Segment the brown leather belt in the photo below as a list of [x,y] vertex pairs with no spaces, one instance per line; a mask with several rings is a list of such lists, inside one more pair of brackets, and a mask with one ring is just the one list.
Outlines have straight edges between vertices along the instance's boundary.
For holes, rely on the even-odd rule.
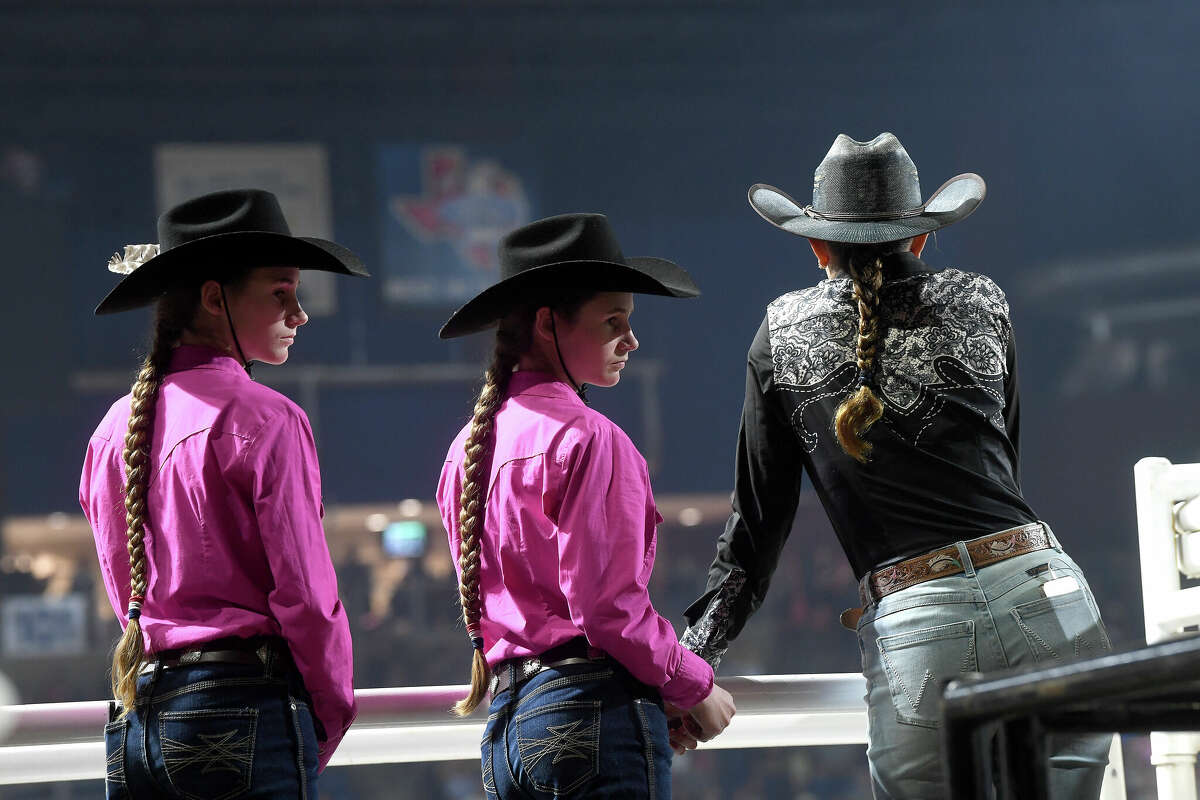
[[[849,609],[841,614],[842,625],[852,630],[856,629],[858,620],[872,603],[890,594],[924,582],[965,572],[965,566],[960,562],[958,546],[949,545],[871,572],[868,578],[860,583],[861,608]],[[1026,525],[994,533],[965,542],[968,557],[976,570],[1012,557],[1048,548],[1053,545],[1046,529],[1040,522]]]
[[206,663],[247,664],[266,666],[269,660],[281,663],[290,657],[290,651],[280,639],[262,637],[251,639],[229,637],[184,648],[162,651],[156,654],[142,666],[139,674],[150,674],[156,667],[169,668]]
[[580,636],[551,648],[537,656],[509,659],[496,665],[491,682],[490,691],[492,698],[513,686],[517,686],[542,671],[560,666],[604,660],[607,656],[601,651],[590,646],[585,637]]

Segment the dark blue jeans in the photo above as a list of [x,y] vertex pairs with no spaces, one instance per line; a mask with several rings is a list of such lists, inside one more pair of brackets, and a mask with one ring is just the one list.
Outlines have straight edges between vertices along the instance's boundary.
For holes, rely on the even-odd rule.
[[109,800],[160,798],[196,800],[233,800],[255,798],[317,798],[317,740],[307,695],[297,675],[268,675],[261,666],[234,664],[203,664],[165,669],[139,678],[136,708],[123,718],[115,718],[104,728],[107,757],[106,789]]
[[619,798],[623,800],[670,800],[671,754],[662,700],[657,690],[640,683],[615,661],[603,660],[544,670],[516,688],[504,690],[493,699],[481,749],[484,790],[489,800],[548,800],[552,798]]

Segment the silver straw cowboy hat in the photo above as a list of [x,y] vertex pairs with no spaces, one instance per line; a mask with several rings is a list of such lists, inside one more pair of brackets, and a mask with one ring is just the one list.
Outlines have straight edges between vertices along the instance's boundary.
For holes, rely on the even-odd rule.
[[812,204],[802,205],[780,189],[766,184],[754,184],[748,191],[749,202],[756,212],[773,225],[793,234],[827,241],[858,244],[873,244],[904,239],[928,233],[965,218],[975,210],[987,193],[983,178],[973,173],[963,173],[948,180],[922,203],[917,168],[899,140],[892,133],[881,133],[869,142],[858,142],[841,133],[814,172]]

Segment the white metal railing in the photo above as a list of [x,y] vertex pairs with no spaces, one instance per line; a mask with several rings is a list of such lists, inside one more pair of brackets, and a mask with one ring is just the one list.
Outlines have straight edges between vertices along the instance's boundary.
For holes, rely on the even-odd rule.
[[[701,745],[707,749],[866,743],[865,681],[861,675],[853,673],[738,677],[722,679],[720,683],[734,695],[739,710],[729,728],[714,741]],[[483,709],[462,721],[447,713],[450,706],[467,692],[465,685],[357,690],[359,715],[331,761],[330,766],[477,759],[487,712]],[[0,707],[0,730],[11,731],[0,747],[0,784],[96,779],[104,778],[105,760],[101,732],[107,716],[107,702],[94,701]]]
[[[733,694],[739,711],[726,731],[700,748],[711,749],[857,744],[866,743],[865,681],[859,673],[776,675],[725,678],[719,682]],[[472,717],[461,720],[449,714],[447,709],[467,691],[464,685],[357,690],[359,715],[331,761],[332,767],[369,764],[477,759],[487,712],[481,707]],[[104,778],[104,745],[100,735],[108,713],[106,701],[81,702],[0,707],[0,749],[0,785]],[[1100,800],[1125,800],[1119,736],[1114,738],[1112,761]]]
[[[1181,573],[1189,578],[1200,577],[1200,464],[1175,465],[1165,458],[1144,458],[1136,463],[1134,470],[1146,642],[1150,644],[1184,635],[1184,627],[1200,623],[1200,586],[1181,588]],[[1192,733],[1151,733],[1151,762],[1156,768],[1159,800],[1197,800],[1195,769],[1200,737]]]

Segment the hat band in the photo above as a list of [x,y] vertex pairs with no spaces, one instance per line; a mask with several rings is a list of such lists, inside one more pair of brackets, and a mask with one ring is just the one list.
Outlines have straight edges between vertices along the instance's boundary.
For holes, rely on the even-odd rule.
[[915,217],[925,213],[925,205],[915,208],[897,212],[867,213],[830,213],[817,211],[809,204],[802,209],[803,213],[810,218],[828,221],[883,221]]

